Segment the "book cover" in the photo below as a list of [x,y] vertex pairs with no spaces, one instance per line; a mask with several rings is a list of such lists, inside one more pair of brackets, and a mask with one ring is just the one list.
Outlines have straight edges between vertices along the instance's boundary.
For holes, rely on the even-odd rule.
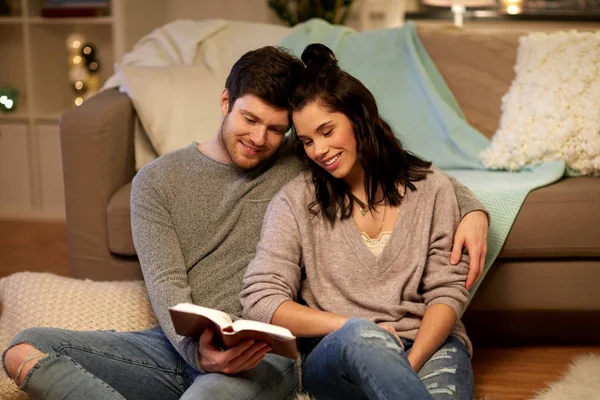
[[278,326],[255,321],[241,319],[233,322],[229,315],[220,311],[188,303],[181,303],[169,309],[169,310],[176,333],[183,336],[199,337],[206,328],[212,328],[219,345],[225,348],[230,348],[248,339],[266,342],[272,348],[270,352],[293,359],[297,358],[297,345],[295,336],[288,329]]

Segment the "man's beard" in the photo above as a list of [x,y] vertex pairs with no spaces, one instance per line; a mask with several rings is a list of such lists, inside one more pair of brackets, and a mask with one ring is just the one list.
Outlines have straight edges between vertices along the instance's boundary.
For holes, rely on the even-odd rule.
[[[247,158],[240,154],[237,149],[238,141],[234,134],[229,129],[228,122],[230,114],[227,114],[224,118],[221,125],[219,136],[222,147],[233,164],[242,169],[252,169],[264,163],[268,157]],[[262,149],[264,153],[266,150]]]
[[224,118],[221,125],[219,133],[219,137],[221,144],[222,148],[224,149],[227,154],[228,158],[235,164],[234,155],[234,148],[229,148],[227,144],[227,142],[225,138],[225,132],[228,131],[228,120],[230,115],[228,112]]

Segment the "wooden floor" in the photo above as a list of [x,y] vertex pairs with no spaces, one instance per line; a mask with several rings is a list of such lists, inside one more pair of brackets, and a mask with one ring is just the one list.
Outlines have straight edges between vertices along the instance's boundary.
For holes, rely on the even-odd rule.
[[[510,400],[531,399],[537,390],[543,389],[547,383],[557,380],[576,356],[588,353],[600,354],[600,346],[521,346],[501,347],[489,345],[475,347],[473,360],[476,388],[476,400]],[[46,271],[64,275],[68,275],[67,266],[66,233],[64,224],[56,223],[32,223],[0,221],[0,277],[20,271]]]
[[67,258],[66,231],[64,223],[29,223],[14,221],[0,221],[0,277],[6,276],[19,271],[51,272],[62,275],[68,275],[67,268]]

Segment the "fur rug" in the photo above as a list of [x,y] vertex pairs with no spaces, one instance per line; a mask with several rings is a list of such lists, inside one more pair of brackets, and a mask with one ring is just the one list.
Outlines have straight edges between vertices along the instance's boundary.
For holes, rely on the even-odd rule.
[[571,364],[567,372],[556,382],[549,384],[548,388],[539,393],[533,400],[566,400],[570,399],[585,400],[600,400],[600,355],[594,354],[589,354],[578,358]]

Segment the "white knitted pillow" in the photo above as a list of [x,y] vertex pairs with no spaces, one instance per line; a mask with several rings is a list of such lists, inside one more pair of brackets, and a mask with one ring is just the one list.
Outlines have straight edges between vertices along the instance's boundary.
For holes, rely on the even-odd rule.
[[570,171],[584,175],[600,175],[600,32],[570,32],[534,33],[520,38],[515,70],[516,75],[508,92],[502,100],[502,114],[499,128],[492,140],[490,147],[480,154],[483,164],[489,168],[517,170],[526,165],[555,160],[564,160]]
[[[143,281],[100,282],[63,277],[48,273],[22,272],[0,279],[0,299],[2,310],[0,321],[0,352],[4,352],[13,336],[21,330],[32,327],[52,327],[76,330],[98,330],[137,331],[153,326],[157,321],[151,308]],[[7,400],[29,398],[17,390],[16,386],[0,367],[0,399]]]

